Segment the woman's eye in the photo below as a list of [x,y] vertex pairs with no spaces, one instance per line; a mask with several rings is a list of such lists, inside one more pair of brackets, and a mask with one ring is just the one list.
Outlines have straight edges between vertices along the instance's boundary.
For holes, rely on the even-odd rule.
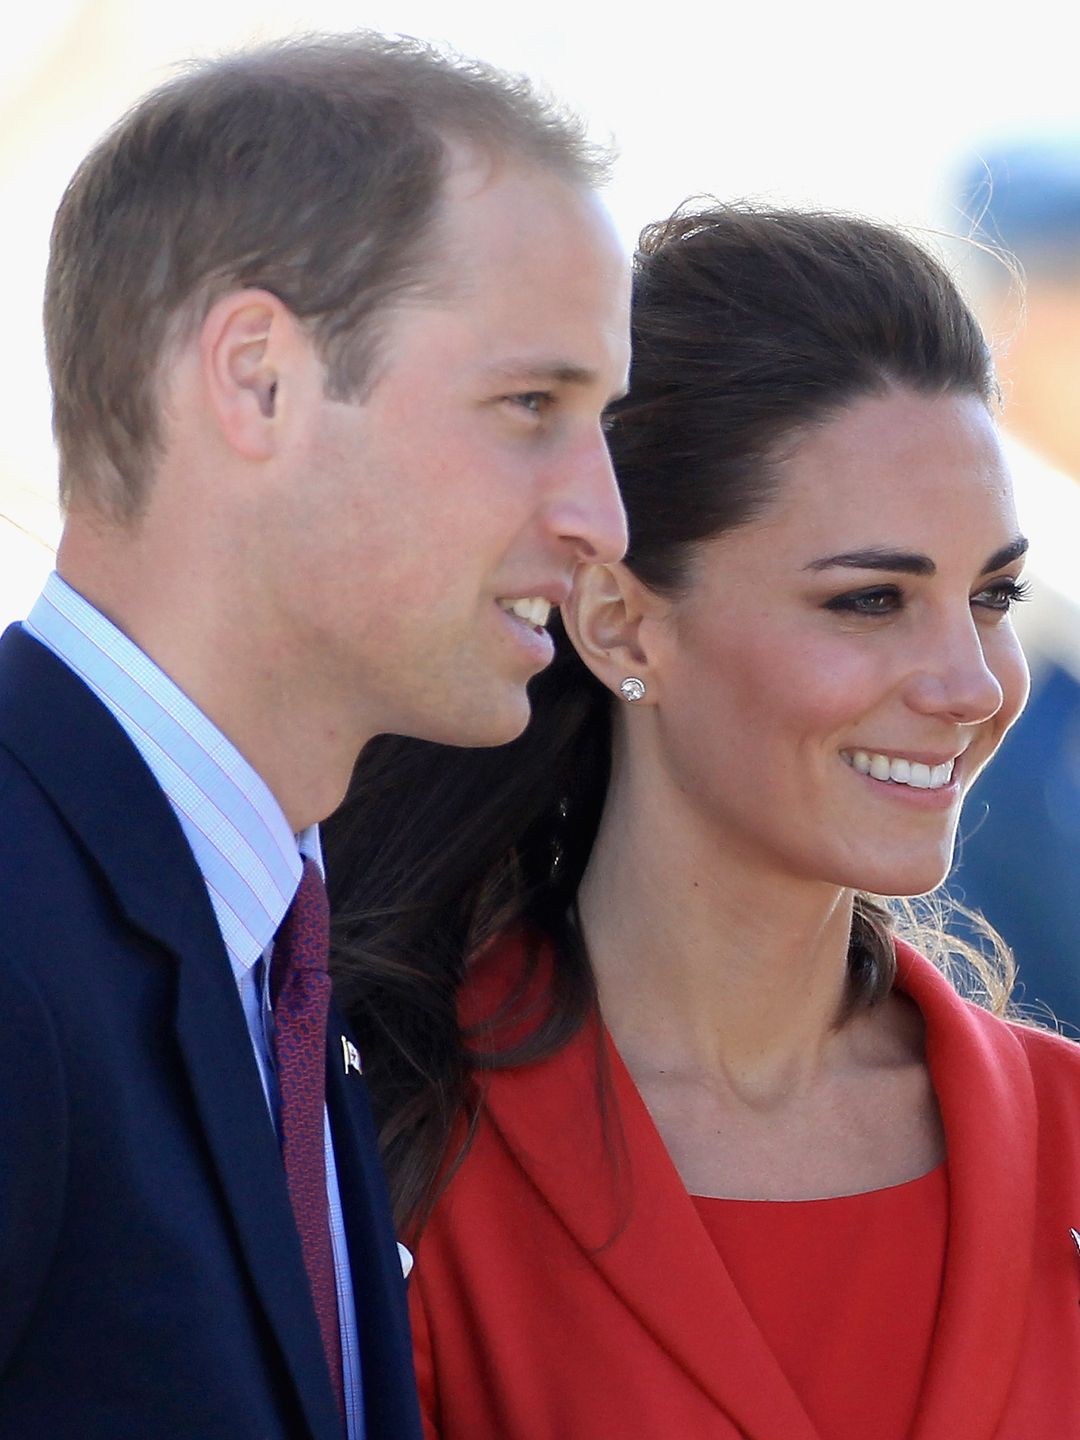
[[894,586],[879,586],[845,593],[831,598],[825,603],[825,608],[832,611],[865,616],[875,616],[893,613],[901,607],[902,599],[899,589]]
[[1009,577],[1005,577],[995,581],[973,596],[972,603],[1000,613],[1007,613],[1017,604],[1028,598],[1030,593],[1030,586],[1028,582]]

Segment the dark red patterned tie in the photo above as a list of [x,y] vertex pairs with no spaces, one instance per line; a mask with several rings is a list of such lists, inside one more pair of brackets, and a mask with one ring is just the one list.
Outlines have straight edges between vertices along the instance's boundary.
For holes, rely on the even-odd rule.
[[331,984],[328,972],[329,916],[325,885],[315,863],[305,857],[300,885],[275,938],[271,968],[271,993],[280,1102],[281,1141],[287,1183],[332,1381],[344,1416],[343,1370],[333,1255],[330,1235],[324,1133],[326,1030]]

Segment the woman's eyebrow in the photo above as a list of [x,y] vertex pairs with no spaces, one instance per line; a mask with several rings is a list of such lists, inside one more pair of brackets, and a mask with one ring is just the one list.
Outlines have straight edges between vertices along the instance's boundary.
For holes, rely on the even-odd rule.
[[[819,558],[808,563],[804,568],[813,572],[835,567],[888,571],[924,576],[933,576],[936,572],[936,565],[930,557],[924,554],[878,547],[868,547]],[[980,573],[984,575],[1009,565],[1022,557],[1029,547],[1026,537],[1018,536],[990,556]]]
[[834,567],[858,569],[883,570],[929,576],[936,574],[936,566],[930,558],[923,554],[877,547],[869,547],[862,549],[819,558],[806,565],[805,570],[818,571]]
[[992,555],[983,570],[983,575],[1011,564],[1025,555],[1029,547],[1029,543],[1026,537],[1018,535],[1015,539]]

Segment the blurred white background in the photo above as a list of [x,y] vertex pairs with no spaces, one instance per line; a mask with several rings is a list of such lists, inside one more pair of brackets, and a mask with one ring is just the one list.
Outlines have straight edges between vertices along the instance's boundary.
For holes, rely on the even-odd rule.
[[296,31],[370,27],[429,38],[537,78],[586,115],[595,138],[615,140],[621,156],[609,200],[628,248],[639,228],[694,193],[815,203],[920,226],[963,229],[949,196],[956,170],[974,148],[1029,129],[1080,129],[1080,88],[1076,81],[1080,12],[1058,0],[1028,0],[1021,6],[918,0],[895,6],[825,0],[818,4],[706,4],[701,0],[669,0],[652,6],[552,0],[536,7],[449,0],[310,0],[304,7],[265,0],[189,0],[175,8],[118,0],[42,0],[9,13],[0,55],[0,213],[3,217],[3,423],[0,427],[0,623],[25,612],[48,569],[58,529],[47,389],[40,338],[40,298],[51,217],[68,176],[97,136],[138,96],[186,58]]

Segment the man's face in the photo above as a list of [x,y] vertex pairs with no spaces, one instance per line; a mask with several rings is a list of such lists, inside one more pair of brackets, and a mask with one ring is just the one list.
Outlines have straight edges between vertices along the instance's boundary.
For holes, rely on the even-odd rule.
[[627,263],[596,197],[540,170],[459,165],[447,183],[442,219],[435,233],[435,284],[431,292],[410,297],[386,317],[374,382],[360,404],[313,397],[293,462],[291,491],[273,519],[283,573],[277,593],[281,644],[303,660],[311,682],[361,740],[388,731],[458,744],[499,744],[519,734],[529,717],[525,683],[550,661],[545,609],[564,600],[580,559],[616,560],[626,546],[625,522],[600,424],[606,406],[625,386],[629,360]]

